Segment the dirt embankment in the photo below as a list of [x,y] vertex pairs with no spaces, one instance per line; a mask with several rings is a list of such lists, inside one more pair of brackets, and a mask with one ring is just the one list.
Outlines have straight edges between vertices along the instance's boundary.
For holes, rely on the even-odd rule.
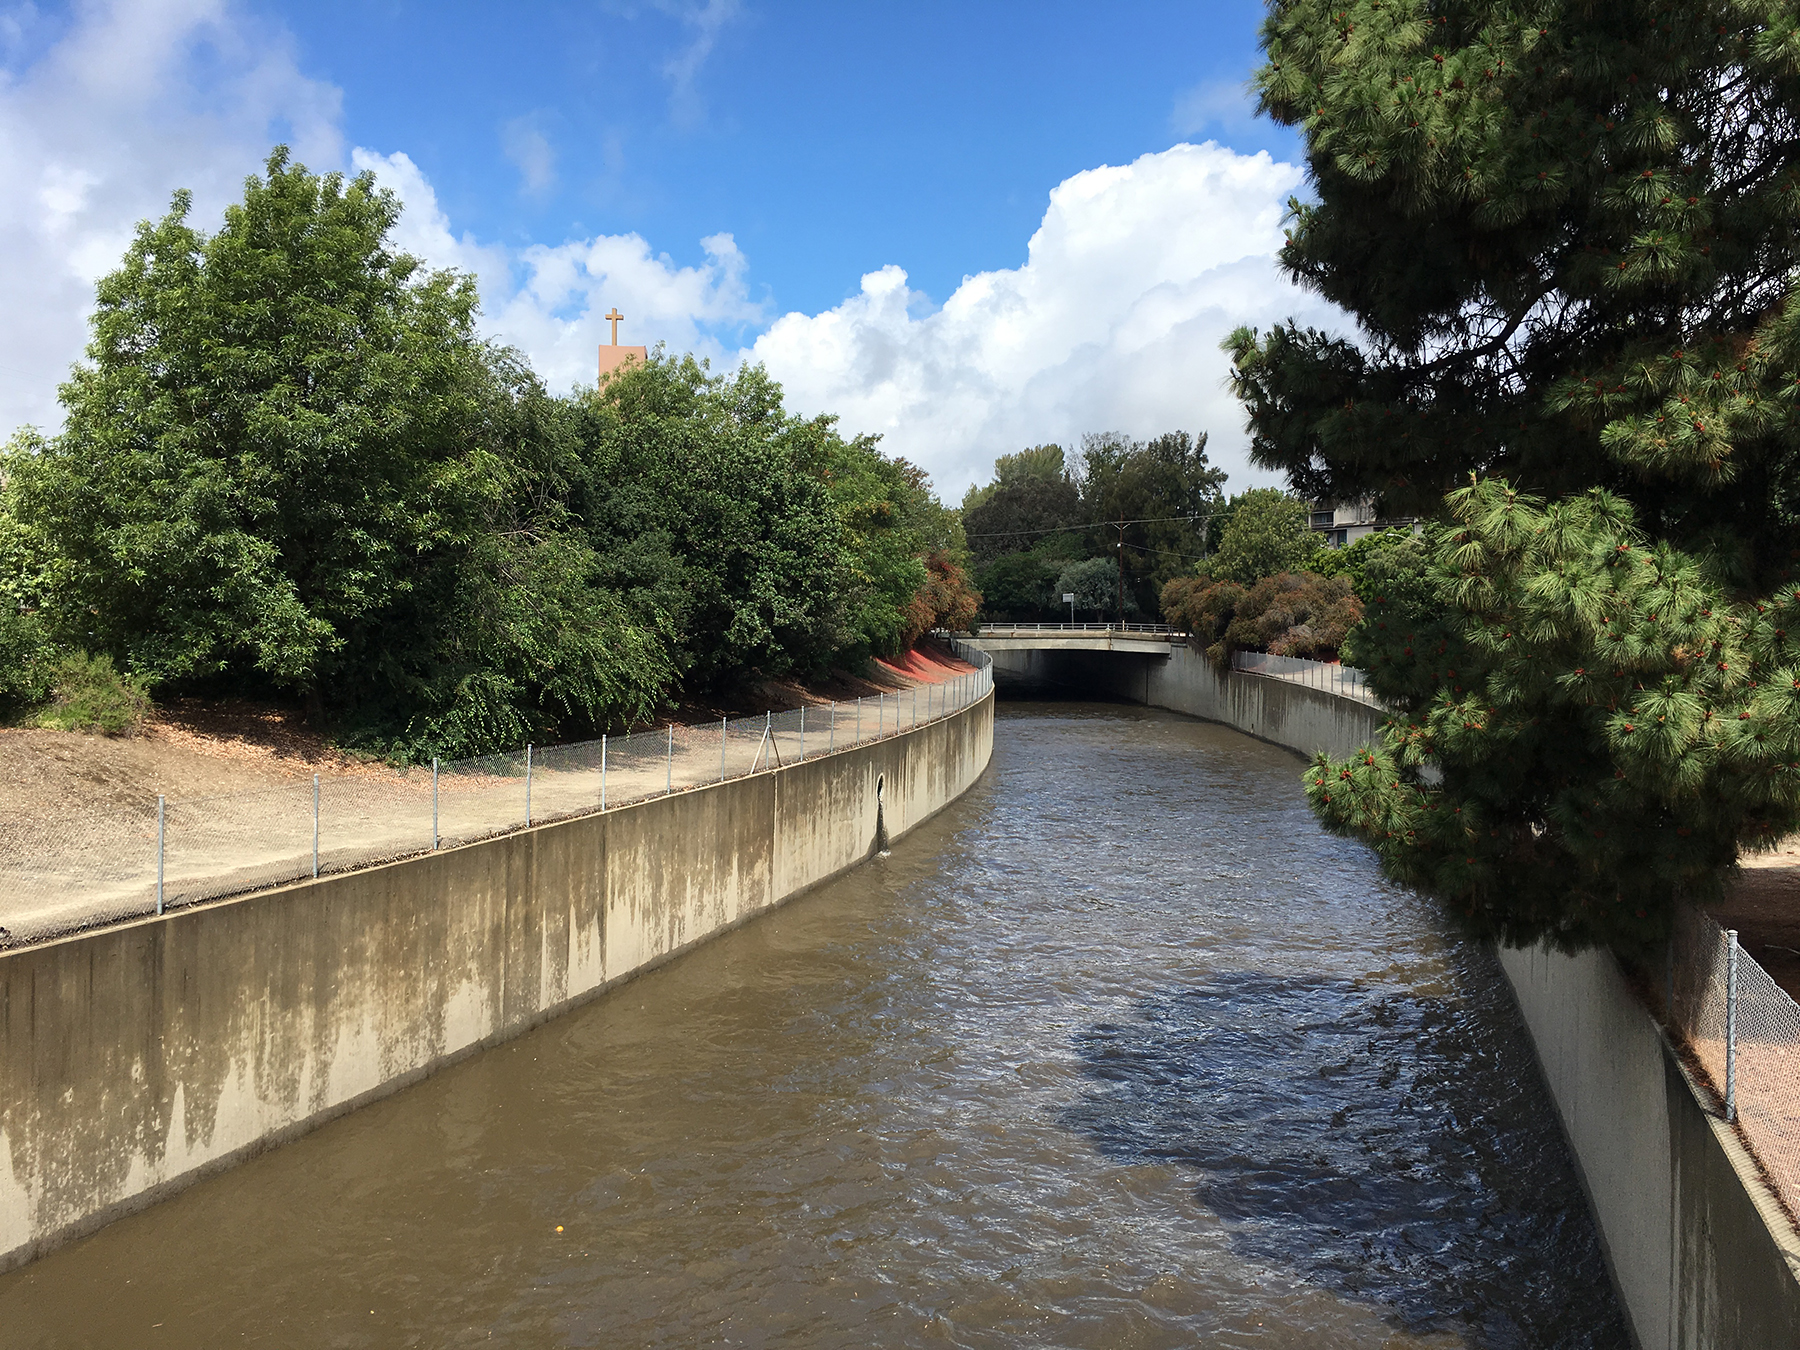
[[[399,777],[390,765],[339,751],[295,709],[241,700],[175,699],[156,708],[138,735],[115,737],[18,728],[0,728],[0,815],[15,820],[49,820],[77,811],[142,804],[162,794],[172,801],[259,790],[308,780],[316,773],[324,780]],[[816,681],[765,680],[746,685],[727,699],[685,700],[656,723],[700,723],[858,698],[944,680],[972,669],[929,642],[893,662],[876,661],[864,676],[837,670]]]
[[1800,1000],[1800,835],[1786,839],[1772,851],[1744,856],[1739,874],[1721,902],[1708,910],[1725,929],[1738,929],[1742,946],[1788,994]]

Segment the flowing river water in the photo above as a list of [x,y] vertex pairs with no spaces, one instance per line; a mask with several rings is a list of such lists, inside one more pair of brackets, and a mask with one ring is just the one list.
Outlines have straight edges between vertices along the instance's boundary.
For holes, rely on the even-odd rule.
[[1567,1153],[1495,963],[1450,937],[1425,903],[1383,882],[1363,850],[1321,834],[1308,816],[1293,755],[1219,727],[1145,709],[1093,704],[1001,704],[992,770],[963,799],[874,862],[558,1020],[0,1279],[0,1347],[882,1346],[1543,1347],[1624,1350],[1627,1339]]

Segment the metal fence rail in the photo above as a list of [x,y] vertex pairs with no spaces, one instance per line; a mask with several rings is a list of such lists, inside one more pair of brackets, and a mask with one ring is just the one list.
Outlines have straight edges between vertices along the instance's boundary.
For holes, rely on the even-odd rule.
[[1791,1217],[1800,1222],[1800,1007],[1738,943],[1736,931],[1722,929],[1709,915],[1682,908],[1669,948],[1663,990],[1665,1022],[1675,1042],[1688,1053],[1690,1067],[1716,1095],[1720,1116],[1737,1125],[1745,1145],[1759,1163]]
[[522,748],[517,752],[286,784],[262,790],[188,799],[158,798],[112,808],[0,821],[0,947],[323,874],[353,869],[787,766],[905,732],[977,703],[992,687],[991,657],[952,643],[976,669],[940,683],[775,714],[661,728],[575,744]]
[[1359,669],[1338,664],[1248,651],[1233,651],[1231,660],[1232,668],[1241,672],[1289,681],[1376,706],[1380,702],[1368,687],[1366,675]]

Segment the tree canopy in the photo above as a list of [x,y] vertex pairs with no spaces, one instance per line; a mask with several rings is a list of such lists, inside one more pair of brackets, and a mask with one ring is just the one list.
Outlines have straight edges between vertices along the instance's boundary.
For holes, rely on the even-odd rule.
[[1060,446],[1045,445],[998,458],[993,482],[970,490],[964,499],[963,520],[971,552],[980,565],[976,578],[990,614],[1014,618],[1042,617],[1059,612],[1059,575],[1069,563],[1101,558],[1115,570],[1110,611],[1118,608],[1117,567],[1123,552],[1125,604],[1130,613],[1153,608],[1162,583],[1190,569],[1206,552],[1208,520],[1219,510],[1224,472],[1208,462],[1205,435],[1174,431],[1140,443],[1115,433],[1085,435],[1080,455],[1072,463]]
[[1305,133],[1315,203],[1295,204],[1281,263],[1292,276],[1355,316],[1357,340],[1289,326],[1233,335],[1237,389],[1250,412],[1254,460],[1285,472],[1302,495],[1338,501],[1379,493],[1391,508],[1428,514],[1472,472],[1507,477],[1522,490],[1556,496],[1601,486],[1628,496],[1644,529],[1683,542],[1726,530],[1750,573],[1766,581],[1787,565],[1800,467],[1793,428],[1796,310],[1791,289],[1800,257],[1800,20],[1779,0],[1628,0],[1599,7],[1556,0],[1520,7],[1475,0],[1285,0],[1262,30],[1268,60],[1255,77],[1265,112]]
[[1083,519],[1081,493],[1065,465],[1061,447],[1049,445],[998,458],[993,483],[971,491],[965,501],[962,519],[971,554],[978,563],[988,563],[1010,554],[1029,551],[1050,535],[1078,527]]
[[0,701],[41,699],[68,652],[110,658],[134,687],[290,695],[329,719],[348,740],[403,754],[465,754],[646,719],[682,691],[888,653],[945,614],[972,611],[958,527],[915,466],[880,455],[873,438],[844,439],[829,418],[796,419],[760,366],[724,376],[661,354],[592,390],[552,397],[517,355],[478,338],[474,283],[451,272],[430,272],[389,245],[400,204],[370,177],[314,176],[277,149],[214,234],[192,227],[185,193],[160,222],[141,225],[120,268],[100,282],[88,360],[61,390],[68,416],[60,436],[20,433],[0,456]]
[[1233,580],[1245,585],[1276,574],[1301,570],[1319,548],[1319,537],[1310,530],[1308,504],[1290,494],[1274,488],[1252,489],[1232,499],[1228,521],[1221,533],[1216,554],[1206,563],[1206,570],[1215,578]]
[[[1393,876],[1450,899],[1469,928],[1514,944],[1547,938],[1569,948],[1604,941],[1645,949],[1663,937],[1672,901],[1711,899],[1741,847],[1767,845],[1800,822],[1800,654],[1787,629],[1800,638],[1800,591],[1791,587],[1763,601],[1735,601],[1708,561],[1644,535],[1628,502],[1599,489],[1548,504],[1485,480],[1451,495],[1452,520],[1415,543],[1371,558],[1369,619],[1350,635],[1347,652],[1399,714],[1379,744],[1341,764],[1322,761],[1308,776],[1308,792],[1328,825],[1372,843]],[[1443,777],[1435,787],[1418,772],[1429,762]]]
[[1800,824],[1788,792],[1800,665],[1786,646],[1800,473],[1800,303],[1800,18],[1775,0],[1627,0],[1612,4],[1288,0],[1271,11],[1258,83],[1265,111],[1304,132],[1315,202],[1295,206],[1283,267],[1355,319],[1354,339],[1288,326],[1230,339],[1258,463],[1286,471],[1297,491],[1338,501],[1376,493],[1388,510],[1440,516],[1427,541],[1378,553],[1366,563],[1370,611],[1346,648],[1403,714],[1379,746],[1309,773],[1309,791],[1327,824],[1375,844],[1390,874],[1425,887],[1474,929],[1512,941],[1649,943],[1664,931],[1675,895],[1706,896],[1736,855]]

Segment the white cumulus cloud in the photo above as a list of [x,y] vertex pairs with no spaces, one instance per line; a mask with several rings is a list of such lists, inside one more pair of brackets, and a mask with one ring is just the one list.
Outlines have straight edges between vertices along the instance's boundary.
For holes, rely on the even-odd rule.
[[846,431],[880,433],[886,449],[924,464],[947,497],[985,475],[995,455],[1049,440],[1072,446],[1085,431],[1119,430],[1142,437],[1173,429],[1210,432],[1213,459],[1231,470],[1235,487],[1271,478],[1247,467],[1242,411],[1224,386],[1228,363],[1218,344],[1237,324],[1268,324],[1291,315],[1328,323],[1324,306],[1280,277],[1274,264],[1286,199],[1302,185],[1301,170],[1260,153],[1248,157],[1210,143],[1186,145],[1075,175],[1055,188],[1023,267],[969,276],[935,312],[895,265],[864,276],[860,293],[822,315],[786,314],[755,342],[752,352],[784,385],[796,410],[837,412]]
[[[28,63],[0,63],[0,255],[0,438],[22,424],[59,425],[56,387],[85,347],[95,279],[117,266],[136,221],[162,215],[176,187],[193,189],[196,223],[211,223],[278,140],[316,167],[334,167],[340,160],[338,89],[302,74],[286,34],[221,0],[98,0],[76,6],[66,29]],[[45,22],[26,7],[9,13],[6,51],[30,48],[27,24]]]
[[[434,266],[464,269],[480,281],[485,333],[521,349],[553,390],[591,382],[609,308],[624,311],[621,340],[695,352],[722,367],[758,359],[784,384],[794,411],[839,413],[846,432],[880,432],[888,449],[923,464],[948,498],[986,474],[995,455],[1051,439],[1073,446],[1084,431],[1205,431],[1236,486],[1269,479],[1246,468],[1241,411],[1226,391],[1221,338],[1240,322],[1332,321],[1324,306],[1281,279],[1273,263],[1285,201],[1303,182],[1298,167],[1212,144],[1187,145],[1077,174],[1056,187],[1022,266],[968,277],[939,308],[913,289],[898,265],[872,271],[847,301],[822,313],[771,317],[751,294],[750,263],[729,232],[703,238],[697,260],[679,262],[634,232],[515,247],[456,231],[422,171],[405,152],[342,151],[339,90],[301,71],[288,34],[223,0],[91,0],[48,42],[39,41],[30,7],[8,10],[0,36],[0,288],[0,437],[22,423],[57,426],[56,386],[83,351],[94,280],[117,264],[136,221],[161,214],[177,186],[195,191],[194,223],[209,230],[275,141],[287,141],[312,169],[372,170],[405,204],[395,243]],[[527,120],[504,130],[528,188],[555,173],[553,150]],[[735,11],[733,0],[682,0],[696,30],[694,66]]]
[[624,345],[666,344],[673,352],[693,352],[718,364],[734,358],[715,333],[761,322],[767,316],[748,294],[746,257],[728,232],[700,240],[706,261],[682,267],[635,233],[511,249],[455,233],[426,177],[404,152],[384,156],[359,147],[351,155],[356,171],[374,171],[380,183],[394,191],[405,207],[394,243],[435,267],[453,267],[477,276],[483,301],[483,329],[490,336],[520,349],[552,390],[596,380],[598,344],[610,340],[610,324],[601,316],[616,306],[625,316],[619,339]]

